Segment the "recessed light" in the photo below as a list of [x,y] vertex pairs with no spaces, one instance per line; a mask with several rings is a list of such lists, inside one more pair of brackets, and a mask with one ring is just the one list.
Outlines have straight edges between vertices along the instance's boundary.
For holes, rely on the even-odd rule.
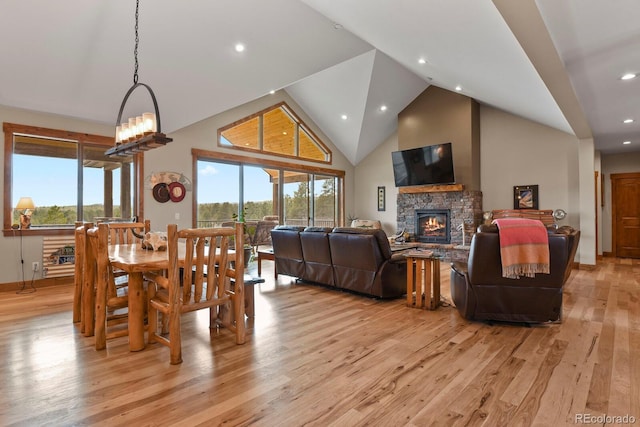
[[347,120],[348,116],[346,114],[342,114],[341,117],[342,120]]
[[627,145],[631,144],[631,141],[625,141],[624,140],[623,145]]
[[274,93],[275,95],[275,90],[271,90],[270,92],[269,90],[269,94],[273,95]]
[[418,61],[419,65],[420,63],[421,65],[426,64],[427,60],[426,62],[426,59],[422,58],[419,58]]
[[623,123],[628,124],[635,122],[634,121],[633,119],[629,118],[624,120],[623,119]]
[[380,111],[385,111],[387,110],[387,106],[385,105],[381,105],[380,107]]
[[237,43],[235,46],[236,53],[237,52],[242,52],[246,49],[245,48],[244,44],[240,43]]
[[626,73],[628,74],[624,74],[621,78],[623,80],[628,80],[632,79],[636,77],[636,74],[634,73]]
[[456,91],[462,91],[462,87],[459,85],[458,84],[455,88]]

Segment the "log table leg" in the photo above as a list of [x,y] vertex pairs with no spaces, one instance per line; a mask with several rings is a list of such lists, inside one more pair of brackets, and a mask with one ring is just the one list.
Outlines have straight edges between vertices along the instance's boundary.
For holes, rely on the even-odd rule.
[[136,273],[129,273],[128,296],[128,306],[129,314],[128,318],[129,338],[129,347],[130,351],[139,351],[145,349],[144,334],[144,307],[147,301],[144,301],[143,282],[142,273],[134,272]]

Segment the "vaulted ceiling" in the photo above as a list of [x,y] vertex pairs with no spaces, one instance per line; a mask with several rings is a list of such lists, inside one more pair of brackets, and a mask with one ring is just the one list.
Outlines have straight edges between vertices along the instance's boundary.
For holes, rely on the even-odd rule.
[[[640,3],[634,0],[560,0],[244,0],[140,1],[139,78],[152,87],[160,105],[163,131],[169,133],[277,90],[286,90],[351,162],[356,165],[396,130],[397,114],[430,84],[462,93],[481,102],[586,139],[593,136],[596,148],[606,153],[640,150],[640,78],[624,81],[619,77],[627,72],[640,72]],[[39,0],[9,0],[0,4],[0,104],[114,124],[124,93],[133,84],[134,1]],[[137,89],[127,105],[132,114],[149,109],[148,94]],[[243,53],[233,50],[237,42],[246,45]],[[632,124],[621,123],[626,118],[636,119]]]

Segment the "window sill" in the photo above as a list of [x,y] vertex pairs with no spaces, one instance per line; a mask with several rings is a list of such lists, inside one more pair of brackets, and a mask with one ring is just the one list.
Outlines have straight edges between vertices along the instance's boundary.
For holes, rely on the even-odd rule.
[[3,229],[3,237],[36,236],[64,235],[73,235],[74,229],[72,225],[68,227],[35,227],[27,229]]

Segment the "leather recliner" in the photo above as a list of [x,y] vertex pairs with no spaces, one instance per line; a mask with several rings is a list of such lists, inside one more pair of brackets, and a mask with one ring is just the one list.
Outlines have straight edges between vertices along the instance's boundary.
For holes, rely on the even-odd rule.
[[299,277],[303,280],[325,284],[331,286],[335,286],[333,267],[328,235],[332,230],[332,228],[318,227],[307,227],[300,234],[301,243],[305,266],[303,274]]
[[502,269],[500,253],[499,232],[496,225],[481,225],[472,238],[468,262],[452,262],[451,267],[451,296],[456,307],[464,318],[475,320],[491,320],[533,323],[561,320],[563,286],[570,276],[581,232],[570,227],[548,228],[550,260],[550,274],[537,274],[532,278],[524,277],[517,279],[502,278]]
[[383,298],[391,298],[400,296],[406,293],[406,258],[400,254],[392,254],[387,235],[380,229],[342,228],[335,228],[329,235],[329,240],[335,280],[337,287]]
[[276,271],[280,274],[296,277],[301,277],[304,273],[304,260],[300,238],[300,232],[304,230],[304,227],[298,226],[292,226],[280,225],[271,230],[271,237],[274,255],[274,259]]

